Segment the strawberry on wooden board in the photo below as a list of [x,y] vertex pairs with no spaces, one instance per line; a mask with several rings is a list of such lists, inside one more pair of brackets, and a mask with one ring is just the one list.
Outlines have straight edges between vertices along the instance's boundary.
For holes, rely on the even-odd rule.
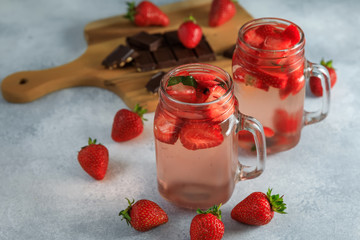
[[80,164],[84,171],[86,172],[92,177],[97,180],[102,180],[104,177],[106,173],[108,165],[109,155],[107,148],[101,144],[96,144],[96,139],[92,140],[93,139],[89,138],[88,143],[88,145],[83,147],[82,148],[79,152],[77,157]]
[[[315,96],[319,97],[323,95],[323,91],[320,78],[312,76],[313,77],[310,77],[309,83],[311,91]],[[330,82],[331,88],[334,86],[337,80],[337,77],[336,72],[332,65],[332,60],[326,62],[323,60],[321,60],[321,65],[325,66],[329,73],[330,78]]]
[[137,104],[134,109],[134,112],[126,109],[122,109],[117,112],[114,118],[111,136],[114,141],[119,142],[126,141],[134,138],[138,136],[142,133],[143,129],[143,120],[147,120],[143,118],[143,114],[148,111]]
[[283,202],[283,196],[280,197],[279,194],[275,195],[272,195],[272,189],[268,189],[267,195],[261,192],[254,192],[252,193],[233,208],[231,212],[231,217],[235,220],[245,224],[254,225],[264,225],[269,223],[272,219],[274,215],[274,211],[282,214],[286,214],[285,210],[287,205]]
[[198,45],[201,40],[202,36],[202,31],[201,27],[197,24],[195,19],[193,16],[189,16],[180,26],[178,29],[178,37],[182,44],[187,48],[194,48]]
[[144,27],[147,26],[168,26],[169,24],[169,19],[167,15],[163,12],[155,5],[152,2],[148,1],[141,1],[136,7],[135,2],[127,2],[128,8],[128,12],[125,18],[128,18],[138,26]]
[[224,139],[222,134],[220,125],[208,121],[204,121],[188,120],[182,127],[180,131],[180,140],[184,147],[190,150],[204,149],[218,146],[222,143]]
[[206,211],[203,211],[199,209],[197,211],[198,215],[195,216],[192,221],[190,227],[190,240],[218,240],[222,239],[225,230],[223,222],[221,220],[221,209],[220,211],[221,204],[218,206],[216,205]]
[[209,16],[209,26],[214,27],[222,25],[231,19],[236,14],[236,10],[235,1],[233,0],[213,0],[211,6],[211,8]]
[[131,201],[126,198],[128,202],[129,206],[124,210],[120,211],[119,216],[122,216],[122,220],[125,219],[128,225],[130,224],[136,231],[144,232],[163,224],[168,223],[168,217],[166,213],[159,205],[152,201],[144,199],[135,202],[135,200]]

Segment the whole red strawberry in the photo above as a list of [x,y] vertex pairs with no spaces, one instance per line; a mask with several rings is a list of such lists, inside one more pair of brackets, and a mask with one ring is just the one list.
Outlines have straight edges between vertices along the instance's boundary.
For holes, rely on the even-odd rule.
[[195,19],[193,16],[189,16],[180,26],[178,30],[178,37],[182,44],[187,48],[194,48],[198,45],[201,40],[202,36],[202,31],[201,27],[197,24]]
[[218,206],[216,205],[206,211],[197,210],[198,215],[195,216],[192,221],[190,227],[190,234],[191,240],[218,240],[222,239],[225,230],[223,222],[221,220],[221,209],[220,211],[221,204]]
[[[323,90],[321,86],[321,80],[317,77],[311,76],[313,77],[310,77],[309,83],[311,91],[314,95],[319,97],[323,95]],[[332,65],[332,60],[325,62],[323,59],[321,62],[321,65],[325,66],[327,69],[329,73],[330,77],[330,82],[331,88],[334,86],[337,80],[337,77],[336,72]]]
[[230,20],[236,13],[235,1],[233,0],[213,0],[212,3],[209,18],[209,25],[212,27],[220,26]]
[[143,114],[147,112],[147,110],[142,108],[142,107],[137,104],[134,109],[134,111],[130,111],[126,109],[122,109],[117,112],[114,118],[111,136],[114,141],[119,142],[126,141],[134,138],[141,134],[143,130],[143,124],[142,120],[147,120],[143,118]]
[[158,205],[154,202],[149,200],[143,199],[138,201],[134,204],[135,200],[131,201],[126,198],[129,204],[127,208],[119,213],[119,216],[122,216],[122,220],[125,219],[127,223],[131,225],[135,229],[138,231],[144,232],[149,230],[160,225],[164,224],[168,221],[168,217],[164,210]]
[[89,137],[88,146],[81,147],[83,148],[79,151],[78,156],[78,160],[81,166],[84,170],[86,172],[91,176],[97,180],[99,180],[103,179],[106,173],[108,165],[108,160],[109,156],[108,151],[106,147],[100,144],[96,144],[96,139],[93,140]]
[[256,192],[252,193],[247,197],[235,206],[231,212],[231,217],[235,220],[246,224],[253,225],[264,225],[270,222],[274,216],[274,212],[279,212],[277,213],[285,214],[284,210],[286,209],[286,205],[283,201],[283,197],[278,195],[271,195],[272,189],[268,189],[267,195],[261,192]]
[[135,2],[128,2],[128,12],[125,18],[128,18],[138,26],[167,26],[169,23],[169,19],[167,15],[163,12],[155,5],[152,2],[148,1],[142,1],[136,6],[135,7]]

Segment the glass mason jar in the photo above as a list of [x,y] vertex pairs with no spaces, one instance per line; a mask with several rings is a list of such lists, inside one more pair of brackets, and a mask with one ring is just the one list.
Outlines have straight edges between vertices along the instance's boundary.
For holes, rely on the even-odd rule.
[[[161,81],[159,92],[159,100],[154,119],[154,134],[155,138],[158,190],[164,198],[177,205],[182,207],[195,209],[200,208],[208,208],[214,205],[227,202],[232,195],[236,182],[257,177],[263,172],[266,154],[265,140],[262,125],[253,118],[242,114],[238,111],[233,82],[229,74],[220,68],[211,65],[199,63],[183,65],[173,69],[166,74]],[[224,94],[208,102],[190,103],[175,98],[166,91],[171,77],[192,75],[197,81],[197,85],[204,84],[201,76],[214,76],[217,85],[224,89]],[[240,164],[238,157],[237,133],[241,130],[248,130],[256,139],[257,159],[256,166],[248,167]]]
[[[235,93],[239,101],[239,109],[242,113],[253,116],[262,123],[266,137],[267,153],[274,153],[290,149],[296,145],[299,141],[302,127],[322,120],[327,116],[330,102],[330,79],[326,67],[307,61],[304,55],[305,37],[300,27],[289,21],[276,18],[260,18],[248,22],[241,27],[238,34],[238,38],[232,61],[233,75],[236,87]],[[318,111],[312,112],[304,111],[305,85],[310,76],[320,77],[323,89],[322,106]],[[253,139],[247,133],[239,134],[239,145],[247,150],[253,148]],[[299,40],[292,45],[290,38],[280,37],[291,24],[291,31],[295,31],[295,36]],[[274,37],[265,36],[269,31],[273,31]]]

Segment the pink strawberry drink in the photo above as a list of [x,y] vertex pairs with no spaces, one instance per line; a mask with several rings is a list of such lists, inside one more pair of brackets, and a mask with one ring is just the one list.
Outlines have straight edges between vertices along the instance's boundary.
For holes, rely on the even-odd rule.
[[[253,178],[261,174],[263,170],[265,155],[264,137],[261,125],[255,119],[240,114],[237,109],[237,101],[233,94],[233,83],[230,76],[220,68],[205,64],[188,64],[176,68],[170,71],[162,80],[159,92],[160,100],[155,114],[154,125],[154,132],[155,138],[158,188],[161,195],[166,199],[181,207],[190,208],[208,208],[213,205],[227,202],[231,196],[237,181]],[[258,145],[258,159],[257,166],[250,172],[244,172],[238,160],[237,133],[239,129],[249,130],[255,135]]]
[[[239,108],[242,113],[256,117],[263,125],[266,137],[267,153],[274,153],[292,148],[299,142],[302,126],[319,121],[327,116],[329,101],[329,78],[326,70],[319,65],[308,62],[304,56],[305,39],[302,30],[294,24],[285,20],[269,18],[251,20],[240,29],[236,48],[233,57],[233,76],[236,83],[236,95],[239,101]],[[322,109],[316,112],[304,112],[305,83],[310,75],[322,76],[322,85],[326,92],[324,95]],[[248,133],[240,132],[239,137],[239,146],[249,149],[254,149],[254,141]]]

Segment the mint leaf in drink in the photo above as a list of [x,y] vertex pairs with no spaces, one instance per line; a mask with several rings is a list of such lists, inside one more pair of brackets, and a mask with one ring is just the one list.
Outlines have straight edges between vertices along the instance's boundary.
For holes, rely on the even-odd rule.
[[174,77],[170,77],[168,83],[167,87],[172,86],[181,83],[184,85],[191,86],[195,88],[197,88],[197,83],[195,79],[191,76],[172,76]]

